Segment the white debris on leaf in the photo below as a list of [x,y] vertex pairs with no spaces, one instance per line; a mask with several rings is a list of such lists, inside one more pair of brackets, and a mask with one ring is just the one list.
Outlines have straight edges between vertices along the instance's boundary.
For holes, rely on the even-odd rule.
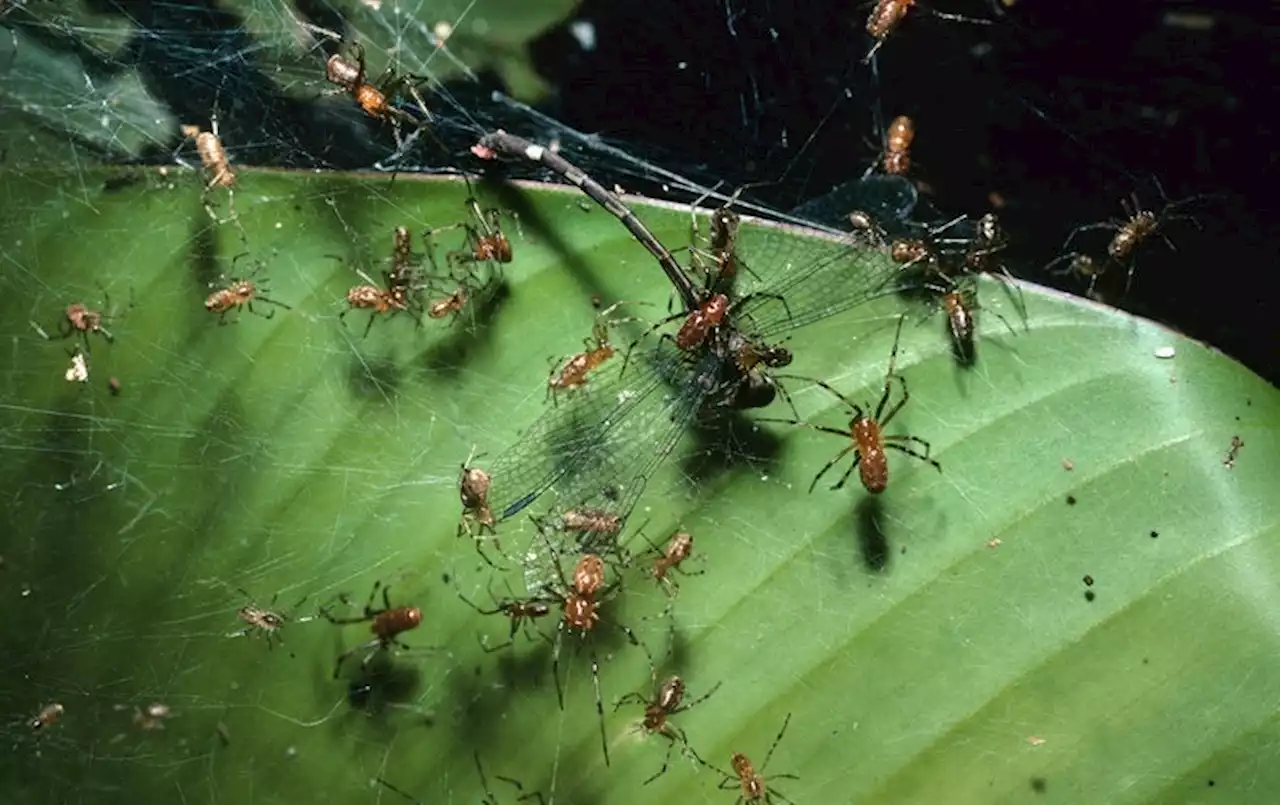
[[64,375],[67,382],[87,382],[89,374],[87,364],[82,353],[77,352],[73,355],[71,364]]
[[1157,348],[1154,353],[1155,357],[1161,359],[1170,359],[1175,357],[1176,351],[1173,346],[1163,346]]

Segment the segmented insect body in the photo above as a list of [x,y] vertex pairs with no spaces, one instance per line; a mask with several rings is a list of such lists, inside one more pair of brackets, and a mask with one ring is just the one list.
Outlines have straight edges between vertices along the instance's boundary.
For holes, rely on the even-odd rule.
[[572,581],[572,589],[565,591],[563,605],[564,624],[569,628],[585,634],[591,630],[599,620],[599,602],[594,598],[604,583],[604,563],[598,555],[586,554],[580,559],[573,572]]
[[878,0],[868,17],[865,28],[866,32],[872,37],[874,43],[864,59],[864,63],[869,62],[890,34],[899,26],[911,7],[915,5],[915,0]]
[[236,176],[231,167],[224,147],[216,131],[216,125],[214,131],[202,131],[197,125],[183,125],[180,129],[184,136],[194,139],[196,150],[209,177],[207,190],[219,186],[229,188],[236,184]]
[[484,470],[474,467],[469,467],[464,463],[461,470],[459,487],[461,501],[463,508],[463,521],[459,527],[459,536],[465,529],[470,532],[470,523],[474,523],[482,529],[492,530],[494,523],[494,516],[487,502],[487,494],[491,484],[491,478]]
[[691,555],[693,547],[693,538],[688,532],[678,531],[670,539],[662,555],[655,559],[651,572],[656,581],[668,583],[668,574],[677,567]]
[[354,286],[347,291],[346,300],[351,309],[363,309],[372,311],[375,315],[394,310],[407,310],[405,303],[391,292],[370,284]]
[[[342,653],[337,659],[334,672],[335,680],[339,675],[344,661],[358,651],[369,650],[360,666],[365,667],[375,654],[394,645],[405,647],[398,639],[399,635],[418,627],[424,618],[420,608],[412,606],[391,607],[389,597],[389,588],[376,581],[361,615],[353,617],[336,618],[326,609],[321,609],[321,615],[335,625],[369,623],[374,639]],[[382,590],[383,607],[375,610],[373,603],[379,589]]]
[[724,320],[729,307],[729,300],[726,295],[717,293],[713,295],[692,312],[688,316],[675,336],[675,343],[679,349],[688,350],[698,346],[705,342],[713,329],[720,325]]
[[735,243],[740,223],[740,216],[728,209],[723,207],[715,210],[709,215],[710,225],[709,245],[715,264],[716,280],[732,280],[738,274],[739,262],[735,247]]
[[455,291],[442,299],[433,302],[428,306],[427,315],[433,319],[440,319],[452,314],[457,316],[466,304],[469,298],[465,287],[459,286]]
[[39,712],[29,723],[29,727],[34,731],[38,731],[43,730],[56,724],[65,712],[64,706],[59,703],[51,703],[43,707]]
[[731,755],[731,765],[740,783],[742,791],[742,797],[749,802],[755,802],[765,799],[767,795],[767,788],[764,778],[756,772],[749,758],[744,753],[736,752]]
[[616,350],[609,342],[605,341],[571,357],[558,370],[553,368],[552,373],[548,380],[549,392],[554,399],[557,392],[579,389],[587,383],[587,374],[614,356]]
[[423,614],[420,608],[412,606],[401,606],[378,613],[373,619],[370,625],[371,632],[385,643],[390,643],[395,637],[404,632],[415,628],[422,623]]
[[894,175],[901,175],[908,172],[911,164],[910,149],[914,136],[915,131],[912,119],[906,116],[897,116],[888,126],[886,148],[883,158],[883,166],[886,173]]
[[934,262],[934,252],[926,241],[918,239],[895,239],[890,245],[890,256],[896,262],[902,264],[910,264],[925,261]]
[[971,344],[974,336],[974,322],[972,312],[969,308],[963,292],[957,289],[946,293],[942,298],[942,303],[953,341],[957,346],[963,348],[966,344]]
[[224,314],[234,309],[247,305],[254,299],[257,289],[254,283],[249,280],[237,280],[226,287],[215,291],[206,298],[205,307],[209,312]]
[[1128,257],[1140,243],[1156,231],[1158,227],[1158,221],[1154,212],[1147,210],[1139,210],[1121,225],[1107,247],[1108,255],[1115,260],[1122,260]]

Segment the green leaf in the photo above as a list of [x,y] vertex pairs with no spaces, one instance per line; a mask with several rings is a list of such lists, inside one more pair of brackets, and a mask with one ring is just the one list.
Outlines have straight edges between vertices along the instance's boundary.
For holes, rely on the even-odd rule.
[[[613,218],[566,190],[523,188],[493,198],[521,215],[507,290],[487,323],[379,321],[364,340],[362,312],[337,320],[357,265],[376,277],[395,226],[439,227],[465,219],[460,182],[242,172],[234,200],[242,225],[211,226],[195,174],[6,174],[0,228],[6,361],[0,476],[6,493],[0,584],[9,626],[2,693],[10,751],[0,767],[9,802],[368,802],[395,795],[372,784],[378,775],[426,802],[477,802],[483,794],[471,756],[478,751],[499,802],[516,800],[507,775],[564,803],[733,802],[716,774],[675,753],[664,777],[640,784],[661,767],[667,742],[634,733],[640,707],[611,708],[614,698],[650,687],[646,658],[612,631],[597,644],[612,766],[603,767],[588,651],[562,653],[567,706],[558,709],[548,646],[517,636],[515,649],[482,651],[506,639],[506,619],[476,614],[456,591],[487,607],[489,572],[467,540],[457,538],[459,464],[474,447],[495,456],[544,412],[548,359],[575,352],[594,321],[590,296],[666,304],[668,289],[652,261]],[[887,429],[928,439],[943,471],[891,452],[889,489],[874,499],[855,484],[805,493],[815,472],[845,444],[834,436],[781,424],[739,428],[728,459],[673,457],[650,483],[633,522],[658,541],[680,525],[695,536],[699,574],[682,578],[669,622],[659,589],[635,569],[601,624],[629,624],[660,664],[686,678],[690,699],[720,689],[676,720],[699,755],[723,769],[735,750],[760,763],[788,713],[791,725],[764,772],[791,801],[806,803],[1268,803],[1280,785],[1280,629],[1279,394],[1233,361],[1151,322],[1028,286],[1025,333],[1003,286],[984,282],[977,365],[956,366],[941,321],[894,297],[878,300],[793,333],[794,374],[821,377],[865,405],[878,400],[898,314],[910,309],[897,362],[912,398]],[[376,580],[427,615],[371,691],[348,699],[358,660],[332,679],[335,657],[369,637],[368,627],[305,619],[344,591],[357,609]],[[220,326],[201,301],[245,246],[266,267],[270,296],[292,308]],[[97,305],[107,291],[114,344],[92,338],[87,384],[64,380],[73,341],[47,342],[69,302]],[[238,636],[242,589],[294,617],[277,648]],[[787,381],[803,419],[843,429],[849,414],[812,384]],[[640,213],[671,247],[688,244],[688,210],[645,206]],[[779,234],[754,225],[743,231],[743,255],[764,275]],[[172,708],[162,730],[142,730],[134,711],[156,701]],[[34,732],[26,721],[55,701],[66,709],[59,722]],[[510,522],[503,545],[518,546],[529,527]],[[1234,436],[1243,441],[1230,468],[1223,463]]]

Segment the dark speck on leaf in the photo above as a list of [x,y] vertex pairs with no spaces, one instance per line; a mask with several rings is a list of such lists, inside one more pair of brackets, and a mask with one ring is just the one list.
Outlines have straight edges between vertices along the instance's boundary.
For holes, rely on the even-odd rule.
[[1208,787],[1214,787],[1215,785],[1215,781],[1211,779],[1207,782]]
[[1158,538],[1159,534],[1157,530],[1153,530],[1149,532],[1152,539]]
[[1089,602],[1093,602],[1096,597],[1094,591],[1090,590],[1086,590],[1084,594],[1085,600]]
[[451,577],[447,571],[442,574],[442,581],[446,584],[450,583]]
[[1083,581],[1086,586],[1093,586],[1094,580],[1092,576],[1088,574],[1083,576]]
[[1066,499],[1067,504],[1072,506],[1076,504],[1077,500],[1074,495],[1068,495]]
[[1033,791],[1037,793],[1045,793],[1047,789],[1047,779],[1043,777],[1034,777],[1030,779],[1030,784]]

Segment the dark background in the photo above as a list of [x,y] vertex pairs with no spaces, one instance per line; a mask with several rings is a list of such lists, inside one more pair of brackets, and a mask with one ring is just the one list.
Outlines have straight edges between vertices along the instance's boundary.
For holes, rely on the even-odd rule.
[[[1112,270],[1098,283],[1097,297],[1187,332],[1235,356],[1274,382],[1280,379],[1280,303],[1262,278],[1275,274],[1275,116],[1280,24],[1260,15],[1252,18],[1209,3],[1017,0],[1007,9],[997,0],[938,0],[928,8],[995,21],[983,26],[942,20],[918,4],[877,54],[875,78],[862,60],[871,43],[863,30],[870,5],[854,0],[586,0],[575,20],[592,23],[595,46],[585,47],[566,24],[533,44],[536,66],[555,88],[540,111],[656,165],[729,190],[749,181],[770,180],[745,196],[782,210],[848,212],[848,192],[876,156],[883,119],[906,113],[916,120],[913,177],[921,183],[923,202],[912,215],[923,222],[988,211],[993,191],[1004,200],[1000,220],[1013,239],[1006,264],[1017,275],[1083,294],[1085,282],[1043,271],[1074,227],[1122,216],[1121,201],[1136,191],[1143,206],[1159,211],[1167,201],[1203,196],[1181,208],[1196,221],[1171,221],[1167,231],[1176,252],[1155,237],[1139,250],[1132,288],[1126,293],[1124,272]],[[30,29],[46,46],[74,50],[93,76],[135,66],[150,90],[182,119],[200,119],[227,94],[237,103],[221,106],[221,129],[227,142],[255,143],[236,152],[237,163],[364,168],[387,155],[390,138],[347,104],[282,96],[237,19],[212,1],[85,0],[95,11],[128,16],[140,32],[115,63],[102,59],[61,30],[47,25]],[[540,140],[552,134],[490,99],[498,79],[482,75],[480,83],[449,86],[463,113],[436,119],[432,130],[448,147],[430,142],[397,169],[487,168],[466,151],[481,131],[496,124]],[[603,183],[661,197],[662,185],[640,181],[633,167],[602,154],[576,154]],[[300,13],[319,25],[342,32],[343,24],[323,0],[295,0]],[[1208,24],[1207,30],[1168,24],[1168,12],[1194,13]],[[159,143],[146,161],[171,162],[174,143]],[[1107,234],[1075,244],[1100,250]],[[24,24],[24,10],[9,15],[9,24]]]
[[[869,7],[850,2],[733,2],[733,33],[723,2],[620,2],[589,0],[580,13],[596,25],[599,44],[591,53],[572,46],[566,31],[551,35],[538,47],[539,66],[560,88],[550,112],[568,125],[636,144],[672,169],[702,167],[732,187],[751,179],[774,179],[789,165],[788,181],[752,190],[752,196],[785,210],[865,171],[881,138],[868,111],[878,94],[885,119],[906,113],[917,121],[913,176],[927,183],[940,213],[978,215],[990,209],[990,191],[1006,200],[1000,219],[1014,239],[1008,265],[1018,275],[1082,293],[1086,284],[1042,271],[1075,225],[1122,216],[1121,200],[1136,191],[1145,208],[1163,208],[1156,180],[1173,201],[1199,194],[1214,194],[1184,207],[1200,223],[1172,222],[1168,231],[1176,252],[1156,239],[1141,248],[1132,289],[1125,295],[1123,272],[1108,274],[1097,288],[1106,301],[1172,325],[1237,357],[1274,382],[1280,378],[1280,305],[1264,280],[1276,271],[1276,91],[1280,54],[1280,23],[1221,11],[1212,3],[1019,0],[1001,16],[982,0],[930,4],[930,8],[998,21],[992,27],[944,21],[917,7],[877,54],[878,83],[860,62],[871,42],[862,30]],[[1209,31],[1166,24],[1167,12],[1194,12],[1211,22]],[[841,87],[849,87],[857,96],[831,111]],[[797,159],[799,147],[816,128],[819,134]]]

